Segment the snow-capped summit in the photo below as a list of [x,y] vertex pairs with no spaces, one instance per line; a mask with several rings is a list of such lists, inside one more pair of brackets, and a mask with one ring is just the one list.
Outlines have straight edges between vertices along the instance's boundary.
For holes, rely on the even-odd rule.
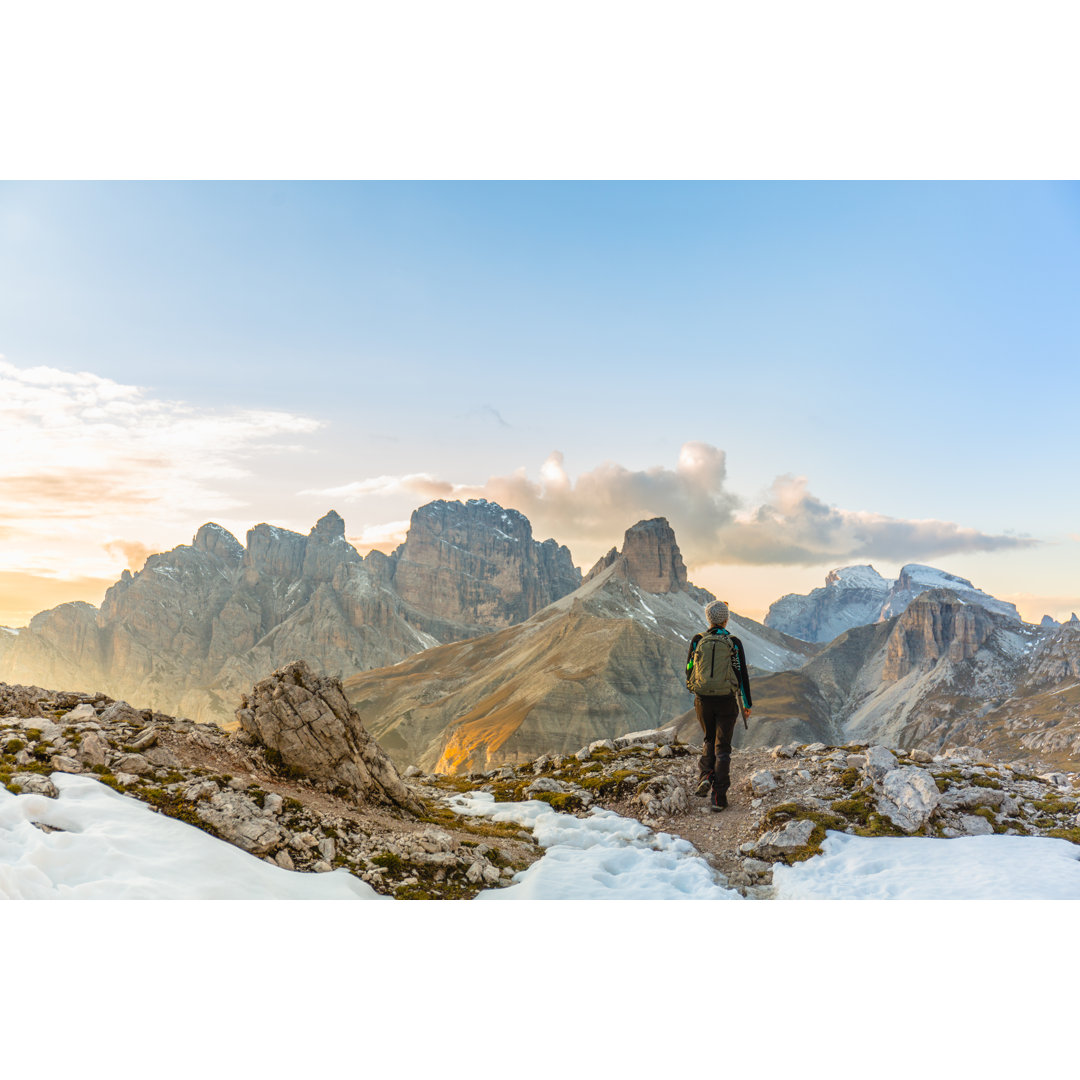
[[1019,621],[1020,617],[1015,605],[998,599],[975,587],[969,580],[936,568],[919,564],[908,564],[903,567],[880,613],[880,620],[888,619],[903,612],[917,596],[931,589],[950,589],[966,602],[977,604],[985,609]]
[[826,576],[826,585],[807,594],[787,594],[772,605],[764,621],[765,625],[807,641],[827,642],[855,626],[875,623],[902,614],[917,596],[932,589],[949,589],[962,600],[1019,622],[1020,617],[1014,605],[996,598],[975,587],[969,580],[934,567],[918,564],[908,564],[903,567],[897,580],[891,581],[881,576],[871,565],[859,565],[834,569]]
[[826,587],[849,589],[855,588],[888,590],[892,583],[884,578],[870,565],[857,565],[834,569],[826,576]]

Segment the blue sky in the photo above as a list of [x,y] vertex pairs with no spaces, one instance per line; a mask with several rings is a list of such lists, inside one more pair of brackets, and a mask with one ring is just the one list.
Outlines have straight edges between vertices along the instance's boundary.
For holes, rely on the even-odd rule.
[[[1038,597],[1059,618],[1080,599],[1070,481],[1080,465],[1075,426],[1080,315],[1080,185],[1057,183],[790,183],[7,183],[0,185],[0,349],[8,381],[61,394],[69,431],[82,422],[74,383],[24,376],[42,368],[129,388],[131,424],[158,417],[123,459],[93,458],[137,495],[113,490],[77,561],[70,546],[45,553],[64,511],[55,498],[65,461],[38,452],[49,430],[47,398],[21,413],[19,446],[6,446],[6,572],[81,583],[110,581],[125,564],[119,553],[182,543],[211,516],[239,532],[263,519],[303,530],[334,504],[356,538],[388,537],[440,483],[464,494],[520,491],[539,536],[556,535],[585,567],[643,512],[668,513],[700,581],[758,616],[782,592],[817,584],[829,566],[868,560],[885,573],[910,560],[944,566],[1001,595]],[[881,520],[942,522],[965,531],[961,540],[931,529],[906,555],[893,544],[894,526]],[[677,476],[681,449],[690,442],[724,450],[723,466]],[[541,467],[553,452],[561,453],[566,497],[541,489]],[[844,516],[825,539],[814,524],[831,507]],[[804,477],[809,503],[788,483],[783,507],[777,477]],[[216,439],[214,423],[234,441],[224,450],[191,441]],[[490,482],[521,470],[532,488]],[[769,524],[748,529],[759,506],[773,507]],[[109,430],[114,455],[123,424],[116,414]]]

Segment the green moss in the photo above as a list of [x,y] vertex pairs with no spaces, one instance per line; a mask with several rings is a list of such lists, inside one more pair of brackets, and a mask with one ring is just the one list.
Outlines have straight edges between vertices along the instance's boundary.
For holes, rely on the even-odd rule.
[[987,776],[976,775],[971,778],[970,783],[974,786],[985,788],[1001,790],[1003,784]]
[[377,866],[382,867],[392,874],[399,874],[403,872],[405,868],[405,863],[398,854],[392,852],[386,851],[373,857],[370,861]]
[[10,742],[7,747],[5,752],[5,756],[12,756],[25,749],[26,743],[19,739],[15,739]]
[[284,809],[293,812],[297,812],[303,810],[303,804],[294,798],[285,798],[283,805]]
[[1080,828],[1075,827],[1071,828],[1054,828],[1047,831],[1046,835],[1066,840],[1074,844],[1080,845]]
[[872,812],[868,816],[866,824],[862,826],[857,826],[855,830],[856,835],[865,836],[893,836],[926,835],[925,827],[912,834],[907,834],[887,817],[876,812]]
[[170,793],[161,788],[144,787],[138,793],[138,797],[165,815],[199,828],[213,836],[219,836],[218,832],[198,815],[195,804],[177,794]]
[[258,787],[249,787],[246,794],[260,809],[264,808],[266,797],[268,793],[264,790]]
[[438,825],[473,835],[485,837],[516,838],[519,833],[526,831],[520,824],[509,822],[494,822],[489,819],[459,815],[443,804],[428,801],[425,805],[425,813],[418,818],[421,822]]
[[36,742],[40,740],[43,732],[39,729],[33,728],[25,729],[25,734],[30,741]]
[[831,804],[831,809],[852,822],[864,826],[869,823],[870,814],[875,812],[876,802],[871,788],[867,787],[852,794],[849,798],[836,801]]
[[850,790],[856,787],[860,780],[860,773],[857,768],[851,767],[842,771],[839,778],[841,785],[846,789]]
[[1076,803],[1056,795],[1051,795],[1046,798],[1038,800],[1032,800],[1032,804],[1039,810],[1044,813],[1056,814],[1072,812],[1076,810]]
[[550,792],[541,792],[532,796],[537,800],[546,802],[556,810],[562,812],[571,812],[584,809],[584,804],[579,796],[572,793]]

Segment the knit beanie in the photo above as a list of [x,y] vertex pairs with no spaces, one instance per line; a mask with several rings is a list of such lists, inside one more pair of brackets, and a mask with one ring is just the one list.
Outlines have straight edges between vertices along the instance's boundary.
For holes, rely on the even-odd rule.
[[705,607],[704,612],[710,626],[722,627],[728,620],[729,614],[728,604],[720,600],[715,600]]

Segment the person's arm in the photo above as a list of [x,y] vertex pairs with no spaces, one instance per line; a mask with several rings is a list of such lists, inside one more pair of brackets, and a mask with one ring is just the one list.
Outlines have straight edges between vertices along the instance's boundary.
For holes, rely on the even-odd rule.
[[739,638],[732,636],[732,641],[735,647],[737,672],[744,711],[748,714],[752,707],[748,673],[748,667],[742,642]]

